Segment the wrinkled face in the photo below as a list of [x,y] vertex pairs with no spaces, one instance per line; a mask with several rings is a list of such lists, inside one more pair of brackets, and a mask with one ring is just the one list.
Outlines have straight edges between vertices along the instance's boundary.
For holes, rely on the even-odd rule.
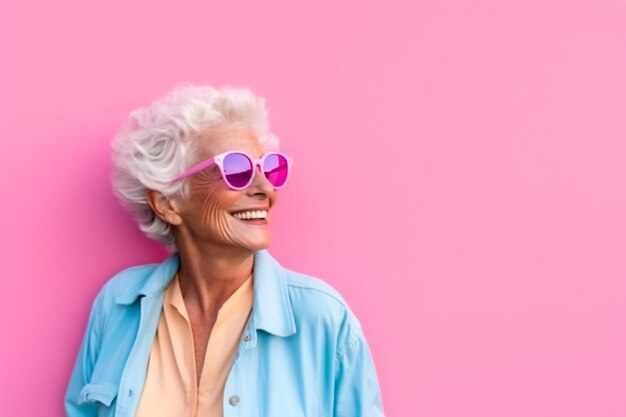
[[[252,251],[268,248],[271,238],[269,223],[271,208],[277,200],[277,192],[257,166],[253,180],[249,187],[241,191],[231,190],[223,180],[217,165],[213,165],[188,177],[189,192],[187,199],[179,201],[181,221],[179,238],[188,239],[217,246],[246,249]],[[260,158],[264,153],[256,136],[247,130],[229,127],[221,127],[213,129],[201,138],[199,157],[194,164],[221,153],[234,150],[245,152],[253,158]],[[267,218],[242,219],[248,211],[267,211]],[[257,218],[259,213],[255,213]]]

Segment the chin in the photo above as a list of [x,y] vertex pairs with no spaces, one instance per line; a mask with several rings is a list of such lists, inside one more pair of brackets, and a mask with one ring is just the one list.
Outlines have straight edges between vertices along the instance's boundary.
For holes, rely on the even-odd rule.
[[244,245],[249,249],[254,252],[266,249],[270,246],[271,240],[272,239],[266,238],[262,239],[254,240],[246,242],[248,244]]
[[257,243],[248,245],[248,247],[250,250],[255,252],[266,249],[270,246],[269,242],[264,242],[262,243]]
[[241,248],[251,251],[256,252],[260,250],[266,249],[270,246],[271,240],[271,236],[265,233],[253,235],[241,236],[232,243]]

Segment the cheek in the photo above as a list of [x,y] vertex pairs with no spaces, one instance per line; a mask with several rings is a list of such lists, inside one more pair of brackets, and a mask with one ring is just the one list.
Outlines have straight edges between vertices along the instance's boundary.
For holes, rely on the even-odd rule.
[[278,192],[277,190],[273,190],[269,195],[269,204],[271,208],[274,204],[275,204],[278,199]]
[[230,221],[228,212],[228,208],[237,196],[232,194],[229,190],[224,190],[220,182],[198,186],[191,190],[192,199],[197,202],[192,209],[190,214],[193,218],[193,228],[199,231],[203,230],[211,235],[217,236],[226,237],[232,234]]
[[[195,202],[188,212],[190,223],[191,233],[202,239],[206,239],[223,243],[228,242],[234,246],[248,247],[252,246],[261,248],[266,247],[272,237],[269,228],[253,228],[239,223],[239,221],[230,215],[228,211],[244,195],[246,191],[234,191],[224,187],[220,178],[219,182],[197,184],[190,192],[190,200]],[[276,202],[278,195],[275,190],[268,194],[270,208]]]
[[223,228],[227,224],[228,216],[227,208],[229,207],[228,202],[221,193],[214,190],[209,190],[203,195],[202,204],[202,219],[203,223],[219,228]]

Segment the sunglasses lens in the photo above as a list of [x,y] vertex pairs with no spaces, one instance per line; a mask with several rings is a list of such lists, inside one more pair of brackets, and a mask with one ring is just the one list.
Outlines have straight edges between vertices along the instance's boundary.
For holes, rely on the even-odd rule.
[[223,164],[225,179],[232,187],[241,188],[247,186],[249,183],[253,173],[253,169],[252,164],[249,158],[243,154],[239,153],[231,153],[226,156],[223,162]]
[[278,154],[270,154],[265,158],[263,170],[266,177],[271,184],[276,187],[281,187],[286,183],[288,171],[288,162],[286,158],[282,155]]

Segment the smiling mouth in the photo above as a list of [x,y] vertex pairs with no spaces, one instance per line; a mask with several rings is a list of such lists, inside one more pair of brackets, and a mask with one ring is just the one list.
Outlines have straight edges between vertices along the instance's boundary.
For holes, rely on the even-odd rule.
[[230,214],[237,219],[247,223],[259,224],[263,224],[267,223],[268,214],[268,210],[249,210],[245,211],[242,211]]

